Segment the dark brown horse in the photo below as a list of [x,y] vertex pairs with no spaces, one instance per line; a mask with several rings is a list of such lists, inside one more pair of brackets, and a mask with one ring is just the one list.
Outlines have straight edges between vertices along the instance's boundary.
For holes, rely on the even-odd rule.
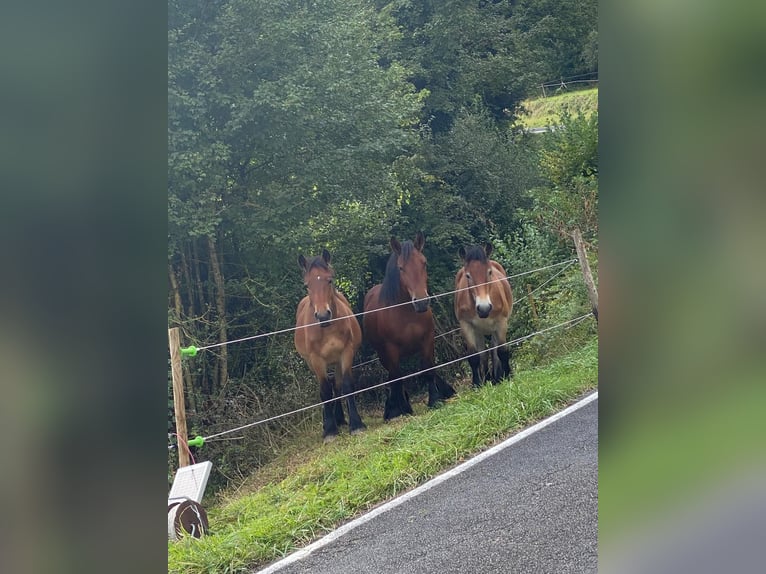
[[[513,304],[512,290],[505,271],[499,263],[490,259],[492,245],[488,243],[485,247],[473,246],[466,249],[461,246],[459,254],[464,264],[455,277],[455,289],[465,289],[456,293],[454,307],[469,354],[476,353],[486,348],[486,337],[490,336],[493,347],[506,343],[508,323]],[[502,346],[492,351],[492,382],[496,383],[505,376],[512,376],[509,346]],[[486,353],[467,358],[472,370],[472,381],[474,386],[479,386],[484,382],[488,364],[488,357]]]
[[[422,252],[425,240],[423,234],[418,232],[414,242],[408,240],[402,244],[395,238],[391,238],[390,245],[392,250],[382,284],[375,285],[365,296],[363,325],[365,337],[376,351],[391,380],[401,377],[400,360],[415,355],[420,356],[420,370],[434,366],[434,319],[430,308],[427,287],[426,259]],[[391,384],[389,395],[385,404],[384,415],[385,420],[413,412],[408,396],[404,391],[403,380]],[[424,376],[428,378],[429,398],[428,405],[432,407],[440,400],[454,395],[455,390],[432,370]],[[402,303],[406,304],[391,308],[382,308]]]
[[[353,391],[352,366],[354,356],[362,341],[360,326],[346,297],[334,288],[334,272],[330,265],[331,254],[325,248],[321,255],[308,260],[301,254],[298,259],[309,294],[299,302],[296,314],[296,329],[294,339],[296,348],[319,380],[321,401],[326,401]],[[342,404],[340,400],[323,406],[323,437],[326,443],[336,437],[339,425],[345,424]],[[356,409],[354,396],[346,398],[349,415],[350,434],[355,434],[365,428]],[[327,370],[329,365],[335,365],[336,378],[328,377]],[[336,381],[339,372],[342,380],[339,394]]]

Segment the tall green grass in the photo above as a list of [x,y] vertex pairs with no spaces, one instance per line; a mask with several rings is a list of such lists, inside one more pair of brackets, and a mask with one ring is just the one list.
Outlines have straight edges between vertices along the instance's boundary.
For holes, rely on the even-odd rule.
[[518,429],[550,414],[597,383],[598,343],[593,337],[579,349],[545,366],[519,372],[512,381],[475,390],[464,387],[457,397],[438,409],[423,411],[422,405],[413,405],[420,414],[384,424],[368,422],[369,430],[357,436],[341,435],[334,443],[318,448],[316,456],[303,459],[288,476],[279,482],[268,483],[252,493],[234,496],[209,509],[210,534],[202,539],[187,538],[169,545],[169,572],[188,573],[240,573],[286,554],[390,497],[412,488]]

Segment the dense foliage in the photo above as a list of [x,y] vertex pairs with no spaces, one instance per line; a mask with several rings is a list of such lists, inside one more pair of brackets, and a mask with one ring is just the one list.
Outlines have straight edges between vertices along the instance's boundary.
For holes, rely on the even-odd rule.
[[[451,290],[460,244],[493,241],[510,273],[572,257],[566,233],[578,225],[592,246],[596,241],[598,118],[565,118],[565,128],[542,137],[524,134],[515,123],[520,101],[544,81],[597,69],[596,1],[592,0],[446,1],[384,0],[169,0],[168,61],[168,222],[169,325],[181,327],[184,344],[207,345],[293,326],[295,307],[304,293],[296,261],[298,254],[316,255],[324,246],[331,251],[340,287],[359,311],[364,292],[382,277],[391,234],[411,239],[417,230],[425,231],[431,292]],[[212,349],[185,363],[190,433],[207,434],[314,401],[318,393],[288,334]],[[220,472],[242,472],[270,455],[287,422],[249,431],[245,440],[205,446]],[[435,301],[437,333],[454,328],[450,300]],[[455,357],[462,351],[459,335],[439,339],[437,361]],[[543,321],[521,311],[512,329],[522,335]],[[584,294],[573,287],[567,305],[585,308]],[[360,371],[360,381],[378,382],[379,367]],[[551,292],[539,300],[541,314],[561,293]],[[547,277],[529,277],[532,286]]]

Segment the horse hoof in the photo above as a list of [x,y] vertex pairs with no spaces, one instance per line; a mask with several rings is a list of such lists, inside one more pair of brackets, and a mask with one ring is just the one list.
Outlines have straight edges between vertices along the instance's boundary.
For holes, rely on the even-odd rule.
[[337,436],[336,434],[331,434],[333,435],[328,435],[323,438],[323,444],[328,444],[336,440]]
[[350,433],[352,435],[357,435],[363,433],[366,428],[366,426],[362,426],[351,430]]
[[393,410],[393,409],[390,411],[385,413],[384,416],[384,420],[387,422],[396,418],[403,415],[401,414],[403,414],[400,409]]

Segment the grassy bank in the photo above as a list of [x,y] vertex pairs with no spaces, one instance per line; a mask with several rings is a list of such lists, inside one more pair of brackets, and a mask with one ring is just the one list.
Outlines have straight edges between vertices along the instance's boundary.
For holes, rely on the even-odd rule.
[[569,109],[572,114],[576,114],[579,110],[587,116],[598,110],[598,88],[591,89],[565,92],[543,98],[530,99],[523,102],[522,107],[524,111],[519,118],[519,122],[524,128],[541,127],[557,124],[562,110]]
[[186,539],[169,545],[169,572],[188,573],[224,573],[243,572],[290,552],[386,499],[406,491],[525,426],[552,413],[597,384],[598,342],[594,338],[577,350],[545,366],[518,372],[512,384],[505,383],[476,390],[461,388],[458,396],[440,409],[426,411],[422,405],[413,405],[418,416],[404,418],[385,424],[372,420],[366,433],[352,437],[344,433],[334,442],[309,452],[297,453],[293,462],[280,459],[276,464],[290,470],[264,469],[265,474],[274,478],[245,493],[241,491],[209,509],[211,534],[202,539]]

